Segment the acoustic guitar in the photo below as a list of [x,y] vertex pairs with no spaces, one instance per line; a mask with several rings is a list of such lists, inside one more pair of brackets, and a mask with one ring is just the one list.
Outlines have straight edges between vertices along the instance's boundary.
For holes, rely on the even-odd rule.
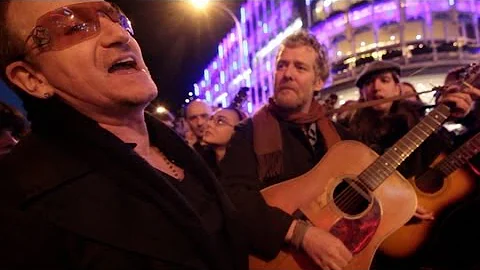
[[[409,179],[416,191],[419,204],[432,211],[436,217],[448,207],[457,203],[474,191],[476,186],[476,181],[474,173],[467,169],[461,169],[468,161],[468,160],[480,152],[480,133],[478,133],[449,155],[442,154],[437,157],[430,169],[420,176],[416,178]],[[422,247],[428,238],[436,221],[428,221],[412,220],[415,222],[409,222],[391,235],[381,244],[380,248],[386,255],[399,258],[411,256]]]
[[[332,146],[319,163],[307,173],[293,179],[263,189],[261,193],[269,205],[280,208],[291,215],[299,209],[313,225],[328,231],[341,240],[353,254],[353,259],[345,269],[369,269],[375,251],[384,239],[407,222],[414,215],[417,204],[416,194],[411,184],[395,170],[424,140],[440,127],[450,114],[450,110],[446,105],[440,104],[426,116],[417,125],[381,156],[360,142],[352,141],[342,141]],[[304,252],[297,252],[293,250],[283,250],[273,261],[265,262],[250,256],[250,269],[287,269],[291,270],[302,269],[319,269]]]

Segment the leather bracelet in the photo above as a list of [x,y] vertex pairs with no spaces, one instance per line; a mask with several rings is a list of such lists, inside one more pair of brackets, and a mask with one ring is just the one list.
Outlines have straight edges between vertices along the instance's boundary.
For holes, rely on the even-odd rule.
[[291,244],[298,250],[300,250],[301,249],[304,237],[307,231],[311,226],[307,221],[301,220],[295,220],[297,221],[293,232],[291,240]]

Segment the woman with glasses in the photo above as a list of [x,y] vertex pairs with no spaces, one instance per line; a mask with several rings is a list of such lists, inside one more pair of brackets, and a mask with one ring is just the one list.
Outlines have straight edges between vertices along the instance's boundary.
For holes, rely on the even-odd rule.
[[227,146],[234,132],[234,127],[241,121],[246,118],[246,115],[240,110],[236,108],[223,108],[216,111],[211,117],[207,124],[207,128],[204,135],[203,140],[210,145],[215,154],[215,160],[207,160],[207,162],[217,175],[219,171],[218,167],[218,163],[222,160],[225,154]]

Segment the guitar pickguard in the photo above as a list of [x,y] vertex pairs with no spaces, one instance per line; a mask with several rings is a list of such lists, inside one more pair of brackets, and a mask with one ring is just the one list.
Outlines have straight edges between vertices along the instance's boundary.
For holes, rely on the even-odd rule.
[[379,203],[375,199],[371,208],[359,218],[351,219],[343,218],[338,221],[331,227],[330,232],[342,241],[351,252],[355,255],[362,251],[369,243],[373,237],[379,226],[381,218],[381,211]]

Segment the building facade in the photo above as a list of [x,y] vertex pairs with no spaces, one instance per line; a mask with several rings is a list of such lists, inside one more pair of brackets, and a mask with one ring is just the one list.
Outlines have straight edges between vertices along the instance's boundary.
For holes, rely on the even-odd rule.
[[[213,105],[227,106],[233,98],[236,91],[242,86],[251,87],[247,107],[250,114],[267,102],[273,91],[273,71],[277,47],[287,35],[301,28],[308,28],[329,50],[329,58],[332,66],[330,78],[321,92],[322,96],[335,92],[339,97],[339,106],[348,100],[357,100],[359,91],[354,87],[355,78],[367,63],[377,60],[387,60],[396,62],[402,66],[402,79],[411,83],[420,91],[428,90],[433,86],[442,85],[446,72],[455,67],[478,61],[480,49],[479,19],[480,9],[480,0],[316,0],[285,0],[249,0],[241,8],[241,27],[243,38],[243,44],[237,41],[239,31],[232,29],[219,46],[219,54],[205,70],[204,78],[194,86],[196,95],[203,97]],[[421,96],[426,103],[433,103],[432,92]],[[239,60],[239,48],[243,51],[241,64]]]
[[[228,33],[218,46],[218,54],[205,69],[203,78],[193,86],[195,96],[204,99],[213,106],[227,106],[233,99],[241,87],[250,87],[247,103],[245,105],[245,110],[252,113],[267,101],[273,90],[272,72],[276,50],[281,41],[288,35],[303,27],[305,11],[304,5],[299,5],[299,0],[249,0],[241,6],[240,15],[235,27]],[[220,5],[222,2],[215,2],[214,5]]]

